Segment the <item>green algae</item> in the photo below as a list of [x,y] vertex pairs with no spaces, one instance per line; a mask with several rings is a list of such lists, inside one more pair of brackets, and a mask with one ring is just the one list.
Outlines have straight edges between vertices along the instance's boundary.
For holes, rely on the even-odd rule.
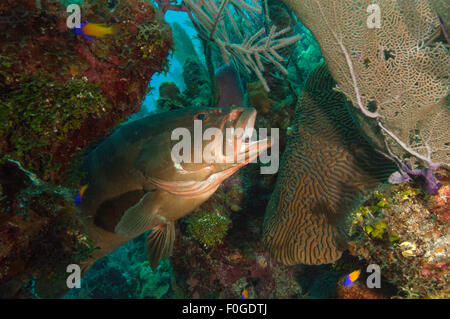
[[223,239],[226,235],[232,221],[227,217],[216,213],[205,211],[201,211],[188,218],[187,222],[188,224],[187,230],[190,235],[196,240],[203,244],[205,247],[209,248],[221,243],[223,243]]
[[100,89],[97,84],[89,82],[85,79],[74,79],[67,82],[52,80],[44,73],[30,74],[19,74],[4,92],[1,97],[0,110],[0,137],[4,137],[8,141],[9,145],[7,152],[0,159],[11,158],[21,162],[27,170],[35,167],[36,156],[40,157],[40,169],[53,170],[58,169],[59,165],[53,162],[53,159],[49,152],[40,152],[43,148],[69,142],[68,138],[71,131],[79,129],[86,118],[91,114],[99,114],[106,111],[108,104],[101,94]]
[[389,228],[385,221],[385,212],[392,206],[393,202],[392,198],[386,198],[384,194],[379,191],[375,191],[364,205],[361,206],[351,215],[353,220],[353,226],[349,232],[353,234],[354,227],[357,226],[364,231],[367,236],[373,240],[385,241],[387,242],[394,243],[398,241],[399,237],[396,233],[389,232]]

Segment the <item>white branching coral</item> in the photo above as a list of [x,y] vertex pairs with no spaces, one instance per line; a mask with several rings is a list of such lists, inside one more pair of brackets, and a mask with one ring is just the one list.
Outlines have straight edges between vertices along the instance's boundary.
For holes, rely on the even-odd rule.
[[276,27],[272,27],[268,37],[261,37],[264,33],[264,28],[260,29],[257,33],[250,38],[247,36],[241,44],[234,44],[218,39],[216,41],[220,48],[224,61],[228,64],[231,57],[236,63],[240,63],[245,70],[250,73],[252,70],[256,74],[266,90],[266,92],[270,90],[263,76],[264,67],[262,61],[264,59],[276,65],[281,72],[287,75],[287,71],[285,68],[280,62],[284,60],[282,56],[278,54],[276,50],[289,45],[297,41],[301,37],[297,36],[293,36],[288,38],[278,38],[282,35],[288,32],[289,28],[276,32]]
[[[184,0],[181,4],[177,5],[175,0],[157,0],[158,5],[162,11],[173,10],[183,11],[187,12],[197,30],[202,38],[215,42],[218,46],[224,60],[228,65],[232,59],[235,63],[249,73],[254,72],[263,85],[266,90],[270,90],[263,76],[264,68],[264,62],[275,64],[282,73],[287,74],[287,71],[282,64],[284,59],[277,51],[296,42],[301,37],[298,35],[282,38],[281,36],[286,34],[290,31],[289,27],[278,31],[273,26],[267,34],[265,28],[262,28],[252,36],[250,33],[252,22],[260,20],[256,17],[262,13],[262,9],[257,0],[251,0],[248,2],[244,0]],[[243,39],[241,43],[233,43],[230,31],[225,20],[228,20],[232,26],[231,28],[237,37]],[[239,17],[243,19],[248,27],[246,32],[240,28],[234,17]]]
[[[368,123],[379,130],[383,139],[388,143],[390,154],[403,160],[409,158],[410,165],[417,167],[450,167],[450,112],[448,95],[450,84],[450,57],[448,45],[437,41],[431,41],[442,26],[438,16],[432,5],[442,0],[398,0],[386,1],[358,0],[284,0],[295,12],[297,16],[312,32],[319,43],[325,60],[331,73],[338,84],[336,89],[342,92],[352,102],[359,120]],[[374,27],[373,19],[379,19],[379,27]],[[384,141],[375,144],[384,146]]]

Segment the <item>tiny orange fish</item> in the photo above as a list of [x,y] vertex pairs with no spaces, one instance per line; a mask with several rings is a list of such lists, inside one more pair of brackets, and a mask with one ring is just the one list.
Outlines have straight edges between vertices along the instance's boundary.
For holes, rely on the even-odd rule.
[[248,290],[246,289],[244,289],[241,294],[241,298],[239,299],[247,299],[248,297]]

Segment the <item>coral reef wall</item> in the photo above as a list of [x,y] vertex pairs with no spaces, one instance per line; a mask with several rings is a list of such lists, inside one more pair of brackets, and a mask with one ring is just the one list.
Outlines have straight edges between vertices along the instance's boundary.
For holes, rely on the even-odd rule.
[[0,3],[0,19],[2,26],[7,25],[7,30],[0,33],[0,210],[0,296],[28,298],[61,296],[65,289],[66,266],[89,258],[95,248],[85,234],[83,225],[78,220],[79,215],[73,202],[81,179],[76,169],[83,152],[132,114],[138,111],[152,75],[165,69],[169,52],[173,46],[170,29],[150,3],[142,0],[118,1],[86,1],[81,6],[82,21],[111,25],[115,34],[89,41],[71,30],[66,26],[67,10],[59,1],[5,0]]
[[441,169],[438,173],[443,185],[437,195],[430,196],[416,185],[410,183],[401,185],[390,185],[380,192],[375,192],[366,203],[349,216],[352,221],[352,226],[348,229],[349,241],[349,253],[367,264],[380,264],[382,276],[391,284],[395,285],[398,290],[395,295],[408,298],[450,298],[449,275],[450,267],[448,253],[450,246],[449,222],[450,200],[450,189],[448,172]]
[[34,0],[4,1],[0,4],[0,17],[8,26],[8,31],[0,34],[0,81],[2,96],[0,107],[1,120],[0,133],[0,151],[3,159],[7,157],[21,162],[25,168],[34,172],[45,181],[60,182],[68,168],[74,155],[100,135],[108,133],[108,128],[121,122],[129,115],[138,111],[152,75],[165,69],[168,52],[172,48],[171,30],[158,16],[155,10],[149,2],[140,0],[120,1],[112,7],[105,1],[96,1],[82,6],[82,19],[94,23],[103,23],[115,27],[115,34],[104,38],[96,38],[91,42],[72,32],[66,25],[67,14],[64,6],[55,1],[41,1],[38,9]]

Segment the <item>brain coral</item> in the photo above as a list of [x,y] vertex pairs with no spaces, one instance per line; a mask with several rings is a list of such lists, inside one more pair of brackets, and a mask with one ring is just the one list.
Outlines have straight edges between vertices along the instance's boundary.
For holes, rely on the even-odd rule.
[[[450,132],[448,124],[450,120],[450,100],[448,96],[450,73],[450,56],[447,44],[437,39],[441,26],[435,10],[440,14],[444,24],[448,26],[448,0],[412,0],[378,1],[374,8],[372,0],[283,0],[287,5],[291,7],[302,22],[315,36],[319,44],[326,63],[337,84],[336,89],[343,93],[353,104],[352,111],[356,113],[365,131],[377,144],[380,149],[385,149],[385,141],[392,150],[384,150],[409,161],[412,166],[438,167],[443,166],[448,168],[450,164]],[[379,8],[379,27],[369,24]]]
[[276,260],[288,265],[299,264],[320,264],[332,262],[340,258],[343,248],[340,243],[337,226],[345,214],[358,206],[366,193],[388,178],[395,168],[392,163],[388,162],[368,144],[355,125],[346,107],[343,95],[332,90],[334,82],[323,63],[315,69],[308,78],[297,108],[293,125],[293,133],[289,138],[282,161],[276,186],[267,208],[264,225],[264,241]]

